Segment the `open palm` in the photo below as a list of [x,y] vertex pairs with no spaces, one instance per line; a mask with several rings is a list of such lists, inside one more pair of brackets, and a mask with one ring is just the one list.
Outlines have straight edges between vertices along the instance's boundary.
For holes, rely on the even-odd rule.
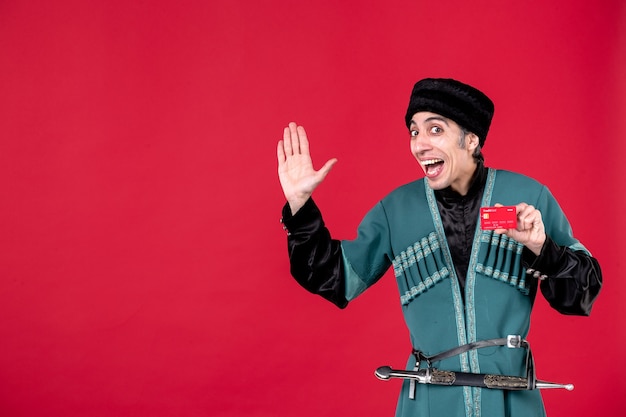
[[292,213],[294,213],[305,204],[319,184],[320,184],[337,161],[335,158],[328,160],[320,170],[315,170],[312,161],[309,150],[309,142],[305,131],[303,127],[291,122],[284,130],[283,139],[278,142],[277,151],[279,179],[285,196],[290,206]]

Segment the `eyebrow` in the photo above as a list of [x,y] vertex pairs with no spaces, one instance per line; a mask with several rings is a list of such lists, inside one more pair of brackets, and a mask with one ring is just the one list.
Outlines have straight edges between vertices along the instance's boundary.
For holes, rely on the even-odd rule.
[[[446,118],[439,116],[431,116],[424,120],[424,123],[427,123],[433,121],[440,121],[449,127],[449,124]],[[413,120],[411,120],[410,126],[417,125],[417,123]]]
[[435,120],[441,121],[442,122],[447,126],[449,126],[447,119],[443,117],[437,116],[433,116],[428,118],[423,122],[429,122]]

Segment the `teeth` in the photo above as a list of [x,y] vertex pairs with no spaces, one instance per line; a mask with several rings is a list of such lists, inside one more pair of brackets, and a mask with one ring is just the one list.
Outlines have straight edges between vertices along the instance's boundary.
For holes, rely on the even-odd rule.
[[422,166],[427,166],[435,164],[444,161],[441,159],[432,159],[428,160],[421,161]]

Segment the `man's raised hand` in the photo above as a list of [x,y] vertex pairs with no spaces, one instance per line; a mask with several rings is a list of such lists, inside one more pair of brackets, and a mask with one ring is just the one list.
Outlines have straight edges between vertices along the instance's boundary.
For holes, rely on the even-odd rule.
[[283,139],[278,142],[277,151],[279,179],[285,196],[291,209],[292,214],[295,214],[306,202],[320,183],[322,182],[337,160],[336,158],[330,159],[324,164],[320,170],[316,171],[313,167],[312,161],[309,150],[309,144],[305,129],[292,121],[288,126],[284,128]]

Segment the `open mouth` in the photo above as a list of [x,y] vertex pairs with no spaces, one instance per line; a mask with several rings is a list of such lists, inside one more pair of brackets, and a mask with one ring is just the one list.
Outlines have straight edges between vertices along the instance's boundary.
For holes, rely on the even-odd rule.
[[444,161],[441,159],[431,159],[427,160],[421,161],[421,164],[427,176],[430,177],[438,175],[441,171],[443,167]]

